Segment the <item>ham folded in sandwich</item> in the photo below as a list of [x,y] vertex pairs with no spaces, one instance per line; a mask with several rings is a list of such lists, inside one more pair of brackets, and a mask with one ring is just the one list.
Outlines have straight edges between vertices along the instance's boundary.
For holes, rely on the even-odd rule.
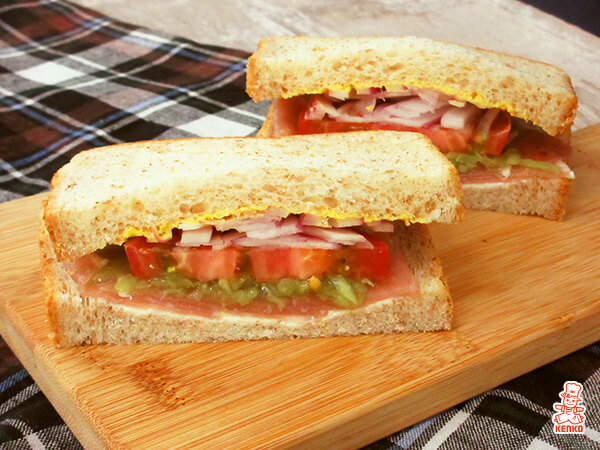
[[569,136],[577,105],[577,100],[568,76],[562,70],[545,64],[494,52],[420,38],[326,38],[282,37],[264,39],[248,64],[247,91],[257,101],[272,99],[272,106],[259,136],[279,137],[300,134],[314,134],[369,130],[415,131],[426,135],[450,160],[460,172],[467,207],[523,214],[535,214],[557,220],[563,216],[569,185],[574,176],[567,164],[570,155]]
[[[41,244],[49,320],[58,344],[190,342],[326,336],[449,329],[453,312],[451,300],[425,224],[432,221],[451,223],[462,218],[461,189],[457,170],[420,134],[379,131],[354,133],[351,138],[340,135],[297,136],[280,139],[241,138],[158,141],[118,145],[81,153],[56,173],[41,223]],[[378,149],[377,159],[362,150],[366,144]]]

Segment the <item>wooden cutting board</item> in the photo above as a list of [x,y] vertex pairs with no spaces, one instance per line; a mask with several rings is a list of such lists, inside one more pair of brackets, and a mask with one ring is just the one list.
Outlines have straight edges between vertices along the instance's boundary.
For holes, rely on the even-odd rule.
[[38,266],[37,231],[38,215],[43,194],[0,205],[0,332],[85,447],[91,448],[264,447],[353,447],[366,444],[420,420],[595,341],[600,337],[600,124],[574,133],[572,166],[577,176],[570,194],[568,210],[564,222],[471,211],[462,225],[431,226],[455,301],[455,329],[450,332],[387,336],[369,336],[303,340],[145,346],[97,346],[57,350],[49,341]]

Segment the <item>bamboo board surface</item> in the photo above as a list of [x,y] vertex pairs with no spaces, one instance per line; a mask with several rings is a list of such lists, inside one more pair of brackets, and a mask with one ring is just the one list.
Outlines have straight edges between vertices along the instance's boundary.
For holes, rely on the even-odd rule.
[[463,224],[431,226],[455,302],[455,330],[448,332],[405,335],[345,337],[327,339],[146,346],[96,346],[57,350],[49,340],[38,265],[37,230],[39,208],[44,194],[0,205],[0,332],[86,448],[264,447],[353,447],[366,444],[600,339],[600,147],[600,124],[574,133],[572,165],[577,177],[570,192],[567,214],[563,222],[471,211]]

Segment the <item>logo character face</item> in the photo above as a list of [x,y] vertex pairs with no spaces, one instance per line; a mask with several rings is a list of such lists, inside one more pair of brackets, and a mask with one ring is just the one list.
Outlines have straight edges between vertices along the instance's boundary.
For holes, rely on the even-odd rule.
[[560,395],[563,399],[564,405],[570,408],[574,407],[578,404],[580,400],[579,395],[581,391],[582,387],[579,383],[567,382],[564,386],[564,391]]
[[575,407],[579,401],[579,397],[570,395],[571,394],[567,393],[562,396],[564,405],[571,408],[571,407]]

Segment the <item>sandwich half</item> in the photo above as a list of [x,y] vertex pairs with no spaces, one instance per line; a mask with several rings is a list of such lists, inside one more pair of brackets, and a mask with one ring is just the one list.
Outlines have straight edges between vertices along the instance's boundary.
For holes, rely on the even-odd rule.
[[[82,152],[55,174],[40,225],[41,254],[49,322],[59,345],[191,342],[288,338],[440,330],[451,328],[452,301],[425,224],[433,221],[452,223],[461,220],[463,213],[461,185],[456,168],[421,134],[386,131],[274,138],[191,139],[124,144]],[[365,146],[372,147],[377,153],[363,152]]]
[[248,59],[247,92],[256,101],[273,100],[266,120],[258,135],[267,137],[366,130],[416,131],[425,134],[458,167],[463,185],[465,207],[521,214],[531,214],[557,220],[563,217],[570,182],[575,177],[568,166],[570,129],[576,114],[577,100],[568,75],[561,69],[539,62],[486,50],[416,37],[393,37],[379,38],[357,37],[338,38],[272,37],[261,41],[256,52]]

